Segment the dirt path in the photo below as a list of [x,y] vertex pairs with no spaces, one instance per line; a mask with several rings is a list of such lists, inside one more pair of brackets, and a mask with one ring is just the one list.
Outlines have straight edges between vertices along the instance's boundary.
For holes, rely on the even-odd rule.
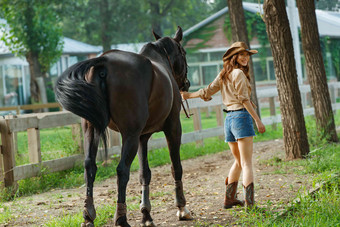
[[[151,213],[156,226],[209,226],[215,224],[226,225],[235,221],[231,211],[222,208],[225,185],[224,182],[233,161],[230,151],[226,151],[217,154],[204,156],[182,162],[184,173],[183,180],[187,206],[193,215],[194,221],[178,222],[176,216],[177,209],[174,205],[174,187],[169,165],[158,167],[152,169],[152,180],[150,184],[152,209]],[[254,144],[255,200],[261,206],[266,206],[268,199],[272,202],[273,207],[280,203],[284,204],[293,199],[301,186],[306,185],[311,185],[306,175],[283,174],[274,174],[275,167],[266,165],[263,161],[276,157],[284,158],[283,140],[261,142]],[[16,217],[10,221],[6,226],[39,226],[52,218],[69,214],[77,213],[82,210],[85,193],[85,189],[83,185],[80,189],[56,190],[38,195],[18,199],[5,205],[10,206]],[[115,177],[95,185],[95,203],[96,207],[106,204],[115,204],[117,190]],[[128,206],[139,207],[139,200],[140,186],[138,180],[138,172],[132,172],[128,186]],[[138,209],[128,210],[128,221],[131,226],[139,226],[141,215]],[[239,185],[239,198],[243,197],[240,183]],[[110,219],[107,226],[114,226]],[[243,212],[242,208],[237,211]]]

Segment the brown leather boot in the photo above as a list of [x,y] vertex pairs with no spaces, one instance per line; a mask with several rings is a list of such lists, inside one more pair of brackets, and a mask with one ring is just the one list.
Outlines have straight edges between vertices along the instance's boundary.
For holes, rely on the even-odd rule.
[[237,187],[238,183],[237,181],[230,184],[228,184],[228,177],[227,177],[225,182],[226,186],[226,190],[224,202],[224,208],[227,209],[231,208],[234,206],[244,206],[244,202],[237,199]]
[[255,203],[254,198],[254,184],[253,182],[251,183],[246,187],[243,185],[244,196],[245,198],[245,206],[246,210],[252,209],[253,208]]

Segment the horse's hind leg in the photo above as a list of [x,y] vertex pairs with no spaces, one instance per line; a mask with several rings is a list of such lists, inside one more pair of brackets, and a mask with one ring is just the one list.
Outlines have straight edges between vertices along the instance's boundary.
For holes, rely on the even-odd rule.
[[96,158],[98,147],[100,136],[96,134],[92,125],[86,120],[82,120],[82,124],[84,135],[84,148],[86,153],[85,164],[85,169],[86,191],[86,196],[84,209],[83,214],[85,221],[81,226],[94,226],[93,223],[96,217],[96,213],[93,201],[93,183],[95,179],[97,169],[96,162]]
[[180,122],[179,118],[175,119],[168,120],[167,126],[164,131],[167,141],[171,159],[172,165],[171,170],[172,168],[172,174],[174,178],[175,182],[175,194],[176,192],[175,204],[179,210],[177,213],[179,220],[191,220],[192,218],[190,212],[186,207],[186,200],[184,196],[182,178],[183,173],[182,168],[180,157],[180,151],[181,137],[182,131]]
[[130,226],[127,221],[126,212],[127,214],[126,205],[126,191],[128,180],[129,182],[130,168],[131,164],[136,155],[138,148],[139,139],[139,135],[122,135],[123,140],[122,147],[121,158],[119,163],[117,167],[117,176],[118,194],[118,198],[116,212],[114,217],[114,221],[116,226],[124,226],[122,227]]
[[147,156],[147,144],[151,134],[146,134],[148,135],[143,135],[140,137],[140,141],[139,145],[138,154],[140,170],[139,175],[140,184],[142,185],[142,191],[140,209],[143,215],[143,220],[142,218],[141,226],[155,226],[152,219],[150,214],[151,208],[151,204],[149,198],[149,186],[151,179],[151,171],[149,167]]

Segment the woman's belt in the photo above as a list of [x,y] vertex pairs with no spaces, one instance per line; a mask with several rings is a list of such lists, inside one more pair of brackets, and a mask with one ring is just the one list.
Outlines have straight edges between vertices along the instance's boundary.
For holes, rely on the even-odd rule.
[[243,109],[233,110],[229,110],[223,109],[223,111],[227,113],[239,111],[244,111],[247,109],[245,108],[241,108]]

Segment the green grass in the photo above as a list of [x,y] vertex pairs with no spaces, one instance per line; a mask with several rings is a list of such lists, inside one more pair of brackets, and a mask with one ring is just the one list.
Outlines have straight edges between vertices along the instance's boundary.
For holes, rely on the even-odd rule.
[[[79,148],[76,142],[72,138],[72,133],[70,127],[64,126],[66,127],[60,127],[52,129],[44,129],[40,130],[40,142],[42,154],[42,161],[50,160],[69,156],[73,154],[79,153]],[[18,151],[16,157],[16,166],[27,164],[29,164],[27,132],[17,132],[17,141]]]
[[11,211],[10,207],[6,206],[4,206],[1,202],[0,205],[0,223],[6,223],[12,218]]

